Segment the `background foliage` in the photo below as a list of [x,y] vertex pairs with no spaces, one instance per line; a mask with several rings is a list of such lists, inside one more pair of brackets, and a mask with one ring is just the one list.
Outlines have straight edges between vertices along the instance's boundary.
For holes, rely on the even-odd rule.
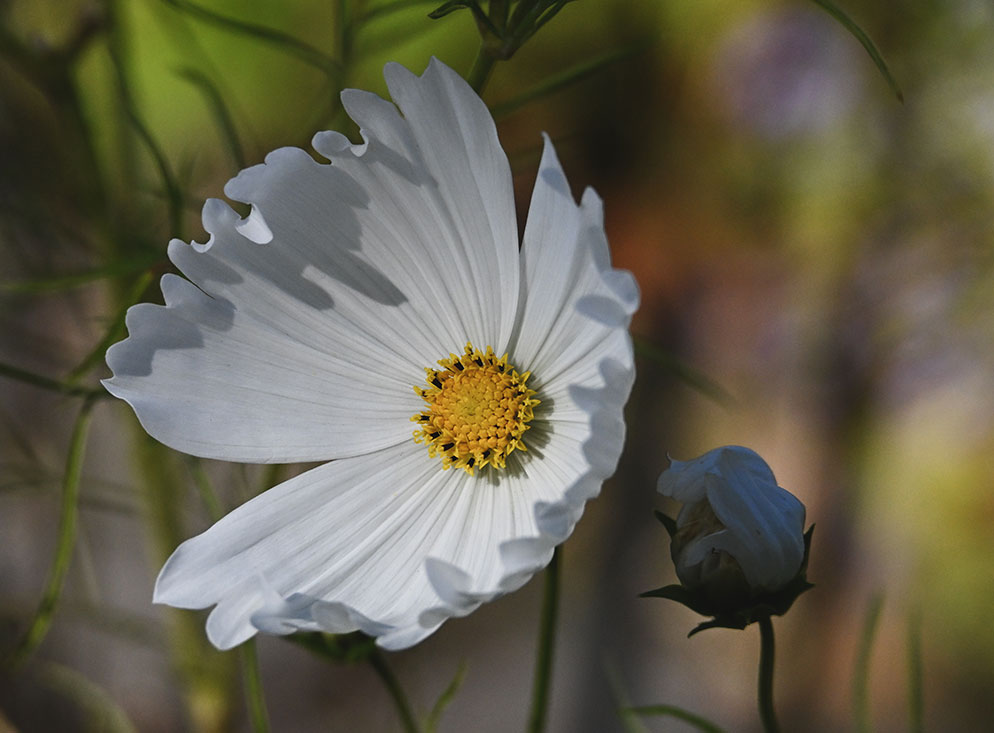
[[[672,581],[666,538],[653,517],[654,485],[668,453],[684,459],[726,442],[759,450],[818,525],[808,577],[818,585],[779,621],[778,703],[787,730],[905,729],[916,722],[907,707],[908,649],[920,643],[926,722],[947,730],[976,730],[994,714],[994,636],[987,616],[994,605],[994,282],[994,7],[980,0],[918,0],[900,9],[876,0],[849,9],[882,49],[905,94],[901,105],[858,43],[813,2],[762,0],[590,0],[571,3],[511,60],[498,64],[486,93],[515,169],[520,212],[528,201],[543,129],[553,135],[576,193],[590,184],[603,196],[615,263],[636,273],[644,296],[634,327],[641,355],[623,464],[565,547],[563,600],[551,726],[562,731],[619,729],[621,703],[676,703],[735,731],[752,724],[755,637],[721,629],[685,639],[697,617],[637,594]],[[121,337],[122,310],[138,300],[156,300],[169,237],[203,238],[198,207],[240,169],[279,145],[306,145],[314,131],[331,126],[356,135],[336,101],[343,85],[383,92],[382,64],[395,59],[420,72],[431,54],[467,74],[479,41],[470,12],[428,20],[439,1],[5,0],[0,5],[0,652],[0,730],[247,730],[240,676],[253,660],[208,648],[199,615],[150,606],[153,578],[166,554],[219,513],[292,472],[194,461],[146,440],[126,406],[99,396],[105,346]],[[444,730],[505,731],[524,724],[540,588],[536,582],[389,660],[425,714],[465,663],[465,679],[441,722]],[[270,637],[257,645],[274,730],[391,729],[397,719],[373,670],[363,665],[322,666],[296,646]],[[628,717],[625,726],[665,727],[673,721]],[[860,645],[875,618],[875,644]]]

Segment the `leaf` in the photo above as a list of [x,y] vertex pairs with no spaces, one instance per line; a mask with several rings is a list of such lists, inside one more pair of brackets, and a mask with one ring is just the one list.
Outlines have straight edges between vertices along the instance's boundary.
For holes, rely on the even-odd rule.
[[465,662],[461,662],[453,678],[447,687],[443,691],[436,701],[428,715],[425,725],[425,729],[426,733],[434,733],[446,708],[451,704],[462,685],[467,670],[467,666]]
[[379,18],[386,17],[392,14],[410,9],[420,5],[434,5],[438,0],[395,0],[392,2],[388,2],[366,10],[358,16],[357,21],[360,24],[365,24]]
[[165,3],[181,11],[230,31],[246,35],[270,44],[286,53],[322,70],[327,73],[336,75],[341,73],[341,66],[336,60],[314,47],[290,35],[279,30],[226,16],[187,0],[161,0]]
[[[670,585],[640,594],[640,597],[653,597],[666,599],[679,603],[701,615],[713,618],[696,626],[687,636],[692,636],[706,629],[721,628],[741,630],[765,617],[785,615],[799,596],[814,587],[807,579],[806,574],[814,524],[804,534],[805,551],[800,568],[794,578],[783,587],[773,592],[754,593],[747,590],[743,593],[731,592],[727,587],[714,591],[706,585],[694,589],[678,584]],[[661,513],[657,512],[657,516],[662,522]]]
[[178,74],[195,86],[203,95],[221,135],[237,168],[245,168],[245,159],[242,147],[229,110],[223,99],[219,89],[209,77],[193,67],[185,67],[178,70]]
[[77,533],[78,500],[81,475],[95,399],[91,397],[84,401],[76,419],[71,437],[62,486],[63,492],[56,547],[47,582],[37,609],[28,629],[12,653],[9,661],[13,665],[18,665],[27,659],[43,641],[51,625],[61,594],[71,561]]
[[0,377],[6,377],[42,388],[75,397],[80,396],[90,398],[102,396],[103,390],[69,384],[4,363],[0,363]]
[[576,65],[560,73],[551,76],[538,85],[501,104],[494,107],[493,114],[498,119],[505,117],[531,102],[554,93],[597,73],[617,62],[637,55],[643,52],[649,47],[649,43],[643,42],[612,51]]
[[137,729],[124,711],[105,690],[88,679],[81,673],[68,667],[49,661],[38,673],[41,682],[50,689],[72,701],[85,711],[87,722],[84,729],[90,731],[100,731],[100,733],[137,733]]
[[658,346],[640,337],[633,337],[636,356],[646,359],[669,371],[673,376],[699,391],[721,405],[730,406],[735,404],[735,398],[719,384],[702,373],[677,359],[673,354]]
[[177,236],[181,236],[184,201],[183,191],[179,185],[165,154],[152,132],[142,119],[133,95],[127,74],[121,44],[112,37],[108,49],[117,89],[125,115],[140,140],[152,157],[160,177],[163,191],[167,199],[171,231]]
[[646,716],[659,716],[672,717],[682,721],[706,733],[724,733],[723,729],[704,718],[679,707],[671,705],[649,705],[628,708],[628,710],[636,714]]
[[903,103],[904,99],[903,93],[888,67],[885,61],[873,42],[865,32],[843,11],[830,0],[812,0],[845,27],[861,44],[885,79],[898,100]]
[[319,632],[299,632],[280,638],[303,647],[315,654],[328,660],[338,663],[352,664],[366,661],[376,654],[375,638],[367,636],[360,632],[336,635]]
[[470,9],[474,14],[483,12],[482,8],[480,8],[478,0],[449,0],[439,7],[429,13],[428,17],[432,19],[439,19],[461,9]]
[[609,684],[611,698],[625,733],[646,733],[646,729],[630,705],[623,681],[620,674],[612,663],[605,661],[604,666],[604,672]]
[[497,38],[502,38],[503,34],[493,23],[479,4],[478,0],[450,0],[427,15],[430,19],[436,20],[446,16],[460,9],[469,9],[472,13],[478,25],[483,33],[488,33]]
[[95,282],[116,277],[131,275],[146,269],[163,258],[158,254],[140,255],[133,258],[115,261],[105,266],[73,273],[53,274],[38,278],[0,282],[0,293],[41,295],[42,294],[63,292]]

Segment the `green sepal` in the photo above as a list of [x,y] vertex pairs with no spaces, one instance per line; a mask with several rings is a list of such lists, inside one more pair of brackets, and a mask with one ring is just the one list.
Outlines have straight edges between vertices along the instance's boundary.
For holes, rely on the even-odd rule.
[[662,512],[658,510],[654,510],[654,514],[657,519],[663,526],[671,539],[674,537],[677,532],[677,524],[675,520]]
[[345,664],[353,664],[367,661],[376,652],[375,639],[360,632],[356,632],[345,634],[329,634],[321,632],[297,632],[283,638],[307,649],[313,653],[328,660]]
[[[814,587],[806,577],[814,524],[804,534],[804,555],[798,572],[790,582],[775,592],[767,592],[731,598],[727,595],[718,598],[707,587],[689,588],[682,585],[671,585],[643,593],[639,597],[654,597],[672,600],[701,615],[714,617],[709,621],[703,622],[690,631],[689,636],[710,628],[727,628],[741,630],[764,617],[784,615],[800,595]],[[657,511],[656,516],[671,535],[670,524],[676,529],[673,520]]]

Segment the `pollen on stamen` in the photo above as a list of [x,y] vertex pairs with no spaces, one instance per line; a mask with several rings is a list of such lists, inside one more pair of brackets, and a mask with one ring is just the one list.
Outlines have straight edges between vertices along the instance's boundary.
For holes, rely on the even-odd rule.
[[534,408],[540,401],[533,396],[537,393],[526,386],[531,372],[518,373],[507,361],[507,353],[498,358],[489,345],[484,352],[467,343],[463,355],[452,354],[438,362],[441,369],[425,367],[427,388],[415,386],[414,390],[426,403],[425,409],[410,418],[421,426],[413,434],[415,442],[426,444],[430,456],[441,458],[444,470],[453,467],[464,469],[469,474],[488,465],[498,469],[505,468],[508,456],[515,450],[528,450],[522,438],[534,416]]

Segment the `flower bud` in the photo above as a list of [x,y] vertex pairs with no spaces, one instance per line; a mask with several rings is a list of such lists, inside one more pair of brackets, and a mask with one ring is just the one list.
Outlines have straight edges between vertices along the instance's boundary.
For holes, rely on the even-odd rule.
[[671,461],[671,466],[659,476],[658,491],[684,504],[676,521],[660,516],[671,535],[671,554],[682,586],[672,586],[645,594],[674,599],[706,615],[716,616],[717,621],[703,626],[743,628],[764,613],[783,614],[800,593],[811,587],[805,576],[810,535],[804,533],[805,507],[795,496],[778,486],[769,465],[754,451],[738,446],[723,446],[690,461]]

